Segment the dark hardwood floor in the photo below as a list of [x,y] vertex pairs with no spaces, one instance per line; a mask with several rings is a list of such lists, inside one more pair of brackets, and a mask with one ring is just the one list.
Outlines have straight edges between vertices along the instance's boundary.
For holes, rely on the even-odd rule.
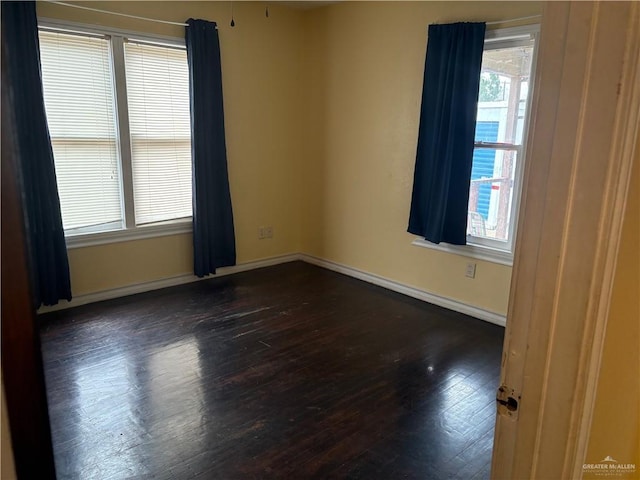
[[295,262],[39,316],[56,465],[59,478],[255,479],[259,478],[478,479],[489,477],[495,413],[495,391],[498,383],[503,334],[502,328],[300,262]]

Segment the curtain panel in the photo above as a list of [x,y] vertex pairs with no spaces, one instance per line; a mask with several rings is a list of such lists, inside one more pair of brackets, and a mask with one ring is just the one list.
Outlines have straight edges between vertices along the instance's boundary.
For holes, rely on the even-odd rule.
[[466,228],[477,106],[485,31],[485,23],[457,23],[453,24],[429,26],[418,140],[408,231],[434,243],[466,244]]
[[56,304],[61,299],[71,300],[70,275],[55,172],[55,166],[45,111],[41,77],[39,41],[35,2],[10,2],[2,1],[2,39],[10,86],[13,96],[13,116],[15,124],[17,159],[25,220],[25,230],[29,255],[30,273],[35,306]]
[[190,103],[192,142],[193,176],[193,223],[194,273],[201,277],[215,272],[218,267],[234,265],[236,261],[234,226],[228,175],[225,138],[221,66],[218,32],[215,23],[202,20],[188,19],[186,30],[186,41],[190,81]]

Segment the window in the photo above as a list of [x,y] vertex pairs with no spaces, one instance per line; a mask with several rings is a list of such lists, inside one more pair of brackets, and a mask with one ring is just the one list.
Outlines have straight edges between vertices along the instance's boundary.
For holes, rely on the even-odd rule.
[[96,244],[117,239],[185,231],[190,227],[191,207],[191,153],[188,66],[184,47],[165,43],[157,43],[121,35],[80,32],[42,27],[40,31],[41,61],[45,106],[52,143],[65,234],[70,245],[77,239],[97,238]]
[[135,216],[138,225],[187,217],[191,216],[192,201],[191,196],[191,154],[188,69],[184,50],[130,42],[125,44],[125,60],[127,76],[127,90],[131,139]]
[[122,222],[120,176],[117,143],[109,42],[103,38],[74,36],[51,32],[40,32],[43,86],[47,117],[55,160],[55,164],[65,232],[72,233],[82,230],[120,228]]
[[538,25],[487,31],[483,56],[475,136],[475,141],[469,198],[467,225],[467,246],[458,246],[442,244],[437,245],[418,239],[414,244],[474,257],[504,264],[512,264],[514,242],[521,188],[531,88],[532,69],[534,64],[536,36]]
[[534,51],[534,39],[530,37],[484,43],[485,50],[483,55],[470,191],[467,228],[468,243],[487,246],[511,252],[517,217],[517,208],[519,197],[519,184],[523,155],[523,145],[525,122],[527,116],[530,78]]

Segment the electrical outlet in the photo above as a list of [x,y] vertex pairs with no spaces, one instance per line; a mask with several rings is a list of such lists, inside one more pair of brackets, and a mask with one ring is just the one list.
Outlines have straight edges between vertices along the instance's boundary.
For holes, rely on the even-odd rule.
[[467,263],[466,267],[465,276],[469,278],[475,278],[476,268],[476,264],[474,263]]

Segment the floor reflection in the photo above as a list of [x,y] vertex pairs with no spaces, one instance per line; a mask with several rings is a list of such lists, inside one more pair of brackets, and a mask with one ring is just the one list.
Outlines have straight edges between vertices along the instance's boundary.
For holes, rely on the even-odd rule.
[[[150,475],[167,463],[176,464],[192,454],[192,448],[203,448],[206,437],[203,433],[207,426],[203,420],[210,417],[202,414],[205,410],[199,349],[195,338],[192,334],[176,342],[152,348],[143,356],[132,356],[125,353],[126,346],[136,342],[133,338],[108,338],[96,355],[89,356],[72,369],[72,390],[68,396],[75,401],[59,417],[55,411],[56,424],[64,424],[54,430],[54,436],[67,438],[66,442],[55,442],[58,450],[70,451],[74,454],[58,455],[65,463],[61,470],[65,472],[83,472],[75,478],[123,478]],[[100,339],[100,331],[94,324],[90,332],[83,332]]]
[[[205,446],[208,415],[202,415],[208,411],[204,401],[199,350],[195,337],[191,336],[178,342],[153,350],[148,359],[148,379],[145,386],[149,391],[147,395],[150,408],[145,416],[150,441],[155,451],[151,454],[151,458],[163,458],[162,463],[177,464],[192,453],[194,449],[200,450]],[[167,391],[166,385],[172,385],[171,389]]]
[[[87,361],[74,370],[75,408],[70,408],[67,414],[72,417],[76,432],[72,438],[83,439],[75,447],[75,454],[67,458],[71,463],[68,467],[71,471],[84,472],[88,477],[103,478],[115,471],[126,471],[132,474],[140,473],[139,464],[134,448],[145,436],[144,428],[138,424],[137,406],[139,397],[137,390],[138,384],[135,365],[130,364],[126,353],[116,347],[105,349],[102,356],[94,361]],[[106,410],[110,415],[103,415]]]
[[60,479],[191,478],[232,480],[257,478],[488,479],[495,413],[495,391],[499,377],[502,337],[500,328],[301,263],[293,263],[42,316],[42,340],[56,467]]

